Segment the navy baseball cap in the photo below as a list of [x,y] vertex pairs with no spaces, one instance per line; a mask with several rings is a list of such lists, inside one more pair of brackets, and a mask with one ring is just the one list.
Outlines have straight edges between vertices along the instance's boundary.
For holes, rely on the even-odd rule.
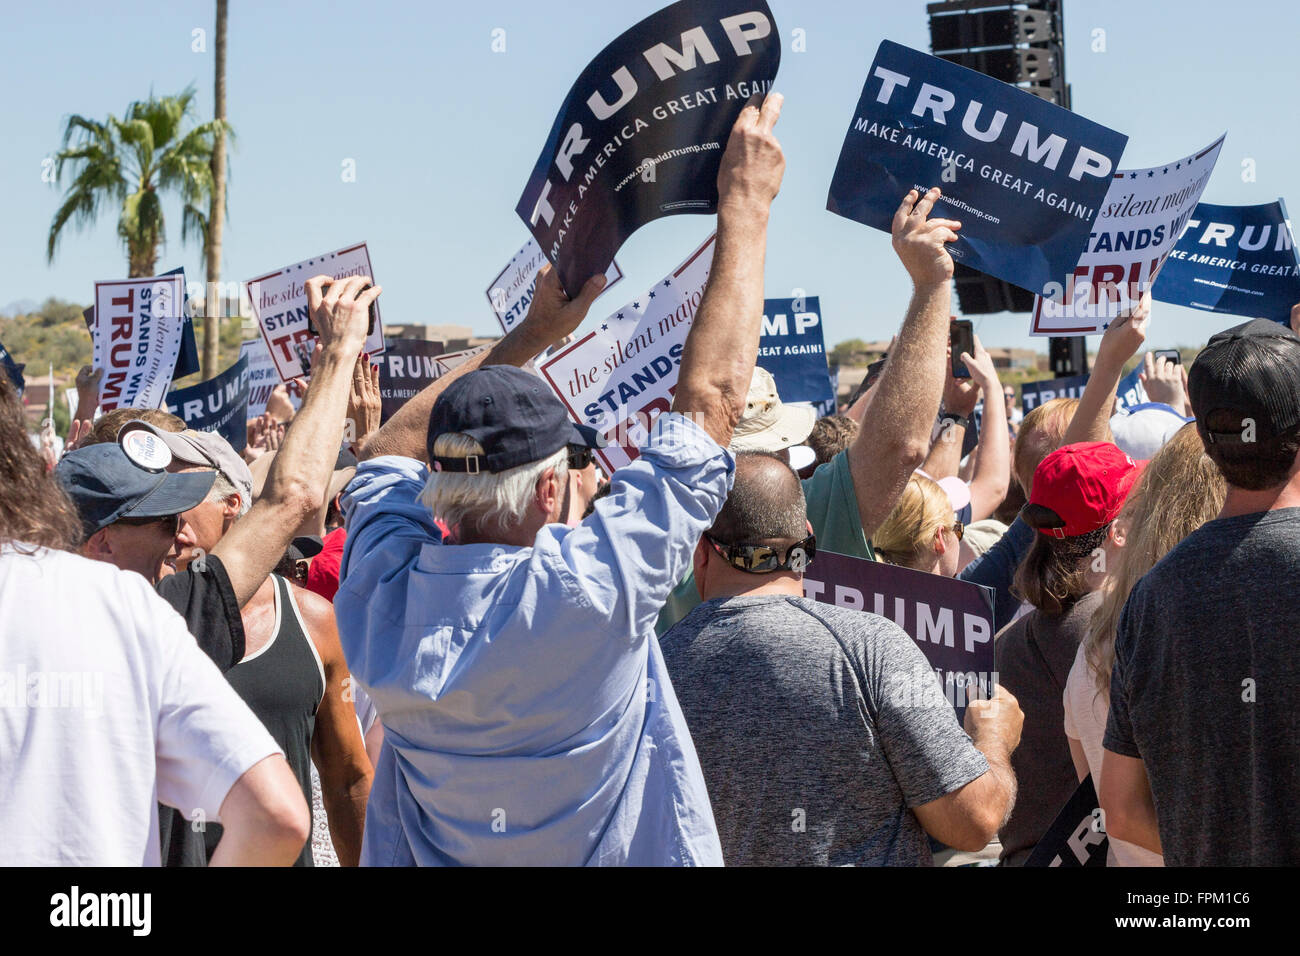
[[74,450],[65,456],[57,466],[56,474],[80,514],[87,537],[120,519],[162,517],[187,511],[205,499],[216,479],[216,471],[173,474],[165,472],[172,457],[164,444],[138,440],[125,446],[114,443],[101,443]]
[[[514,366],[481,367],[458,378],[438,397],[430,417],[426,448],[433,470],[474,474],[483,471],[497,473],[546,458],[568,445],[599,447],[598,433],[592,428],[572,422],[561,402],[539,377]],[[454,458],[434,456],[435,440],[447,433],[463,433],[481,444],[485,454]]]

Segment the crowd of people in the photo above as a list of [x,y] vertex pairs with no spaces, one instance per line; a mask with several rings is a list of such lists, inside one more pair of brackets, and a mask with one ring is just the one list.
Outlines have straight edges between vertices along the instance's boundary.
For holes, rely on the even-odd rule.
[[[1300,570],[1300,337],[1283,321],[1256,319],[1214,336],[1188,371],[1162,357],[1144,356],[1145,405],[1116,412],[1117,383],[1145,342],[1150,298],[1108,325],[1082,397],[1050,401],[1022,415],[978,339],[958,379],[949,346],[955,221],[932,215],[939,189],[903,196],[892,224],[892,247],[914,292],[885,361],[836,416],[782,402],[775,379],[757,367],[768,218],[784,174],[777,94],[741,112],[722,157],[713,267],[684,349],[671,410],[657,417],[632,464],[602,476],[592,452],[601,437],[571,419],[553,392],[523,366],[576,331],[605,284],[596,276],[571,299],[544,268],[526,318],[493,346],[435,381],[381,425],[377,377],[363,346],[375,288],[365,276],[305,283],[318,341],[299,407],[278,393],[241,450],[162,411],[124,408],[94,418],[96,371],[78,377],[82,400],[61,460],[32,448],[14,388],[0,378],[0,864],[54,865],[837,865],[1024,864],[1082,781],[1094,781],[1113,865],[1300,864],[1300,710],[1289,696],[1296,603],[1284,584]],[[993,592],[997,682],[958,716],[917,643],[894,620],[805,598],[802,577],[820,550],[981,584]],[[982,403],[978,440],[966,441]]]

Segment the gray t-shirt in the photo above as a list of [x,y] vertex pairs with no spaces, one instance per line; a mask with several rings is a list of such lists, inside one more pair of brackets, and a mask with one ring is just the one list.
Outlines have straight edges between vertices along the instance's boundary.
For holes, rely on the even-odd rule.
[[949,794],[989,770],[986,760],[963,731],[921,651],[903,630],[883,617],[800,598],[775,595],[711,600],[698,606],[661,639],[663,655],[702,765],[727,865],[929,865],[932,861],[927,837],[911,809]]
[[1144,760],[1157,815],[1166,866],[1300,865],[1300,706],[1294,689],[1300,685],[1300,606],[1294,583],[1300,579],[1300,507],[1213,520],[1188,536],[1138,582],[1125,605],[1118,626],[1108,723],[1103,742],[1107,751]]

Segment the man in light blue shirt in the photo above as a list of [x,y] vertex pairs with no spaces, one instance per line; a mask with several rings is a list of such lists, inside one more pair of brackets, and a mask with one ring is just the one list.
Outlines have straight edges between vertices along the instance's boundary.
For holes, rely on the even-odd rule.
[[[343,504],[349,534],[335,604],[342,642],[352,673],[376,702],[386,736],[368,806],[362,861],[366,865],[545,864],[719,865],[722,855],[700,765],[654,637],[654,621],[669,592],[689,567],[695,543],[720,510],[730,489],[734,462],[725,448],[741,415],[756,356],[762,310],[766,224],[785,164],[773,132],[781,97],[772,94],[761,108],[746,107],[733,129],[719,172],[718,238],[709,283],[684,349],[672,411],[657,419],[637,460],[614,474],[610,492],[576,528],[559,524],[569,462],[594,441],[594,432],[569,422],[560,402],[538,378],[515,368],[575,329],[604,283],[596,276],[570,302],[552,271],[541,273],[529,316],[480,360],[468,362],[413,399],[367,444]],[[434,516],[451,529],[456,543],[443,543]]]

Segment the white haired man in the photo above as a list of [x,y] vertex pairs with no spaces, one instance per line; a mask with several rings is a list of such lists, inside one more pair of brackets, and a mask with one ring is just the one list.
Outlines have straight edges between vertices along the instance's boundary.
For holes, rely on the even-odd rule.
[[[595,433],[571,424],[558,400],[539,379],[515,368],[576,328],[604,282],[597,276],[569,303],[552,271],[542,273],[528,318],[490,351],[479,369],[445,376],[402,409],[368,444],[343,504],[349,537],[336,605],[344,651],[355,675],[378,707],[386,734],[367,813],[362,864],[720,865],[721,850],[701,770],[653,633],[659,608],[689,565],[695,543],[726,500],[734,464],[726,447],[740,418],[757,354],[768,215],[782,178],[785,159],[772,133],[782,99],[771,94],[760,109],[746,106],[733,128],[719,171],[718,239],[709,283],[685,345],[672,411],[657,419],[638,459],[612,476],[611,490],[576,528],[560,524],[570,449],[591,446]],[[456,545],[442,544],[434,516],[453,528]]]

